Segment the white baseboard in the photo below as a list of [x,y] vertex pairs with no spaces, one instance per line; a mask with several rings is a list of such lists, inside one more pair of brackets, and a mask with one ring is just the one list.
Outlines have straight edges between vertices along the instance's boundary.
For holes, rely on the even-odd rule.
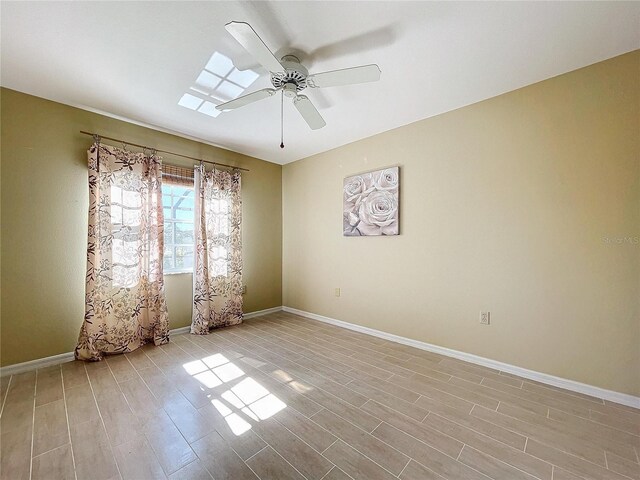
[[283,306],[278,306],[276,307],[275,307],[258,311],[247,313],[243,315],[243,319],[249,319],[263,315],[279,312],[283,310]]
[[178,335],[188,333],[190,332],[191,325],[187,326],[186,326],[173,329],[170,330],[170,335]]
[[571,391],[581,393],[631,407],[640,408],[640,397],[605,389],[575,381],[535,371],[475,355],[400,336],[367,327],[362,326],[304,311],[289,307],[283,306],[281,310],[315,320],[388,340],[420,349],[436,353],[519,376],[546,384],[562,388]]
[[0,367],[0,377],[22,373],[58,364],[69,362],[74,360],[74,351],[65,353],[16,364]]
[[[22,373],[53,365],[69,362],[74,360],[74,352],[68,352],[60,354],[16,364],[0,367],[0,377]],[[262,315],[282,311],[282,306],[272,308],[245,314],[243,318],[248,319]],[[170,335],[178,335],[190,332],[190,326],[186,326],[170,330]]]

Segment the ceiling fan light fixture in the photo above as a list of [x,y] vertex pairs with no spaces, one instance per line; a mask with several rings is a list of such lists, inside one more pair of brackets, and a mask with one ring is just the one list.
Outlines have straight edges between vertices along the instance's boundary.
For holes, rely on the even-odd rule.
[[289,98],[295,98],[297,95],[297,86],[293,83],[286,83],[282,88],[284,96],[285,96]]

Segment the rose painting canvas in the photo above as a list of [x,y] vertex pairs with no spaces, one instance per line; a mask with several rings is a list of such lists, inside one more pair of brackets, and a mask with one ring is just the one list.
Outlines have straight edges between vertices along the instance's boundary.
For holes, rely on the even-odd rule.
[[399,207],[399,167],[393,167],[344,178],[343,190],[343,236],[365,236],[398,235],[399,231],[398,211]]

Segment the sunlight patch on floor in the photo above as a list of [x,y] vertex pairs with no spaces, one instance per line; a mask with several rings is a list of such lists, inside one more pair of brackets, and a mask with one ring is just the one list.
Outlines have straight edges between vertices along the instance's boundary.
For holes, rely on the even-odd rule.
[[[254,379],[248,376],[214,398],[216,394],[212,391],[211,398],[211,404],[223,417],[234,434],[239,436],[251,429],[251,424],[247,419],[258,422],[269,418],[284,409],[287,405]],[[201,384],[201,390],[214,388],[241,378],[247,374],[222,354],[214,354],[201,359],[183,364],[184,370]],[[285,372],[279,371],[281,379],[288,378],[287,382],[293,380]]]
[[309,386],[296,381],[291,381],[287,384],[300,393],[305,393],[310,391],[314,389],[313,388]]

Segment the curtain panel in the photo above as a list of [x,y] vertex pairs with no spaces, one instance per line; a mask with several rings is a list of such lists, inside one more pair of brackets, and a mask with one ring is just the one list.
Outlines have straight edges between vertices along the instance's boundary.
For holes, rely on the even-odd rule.
[[129,152],[125,149],[95,143],[88,151],[89,181],[89,215],[85,307],[85,315],[74,356],[81,360],[100,360],[104,354],[129,352],[151,341],[158,345],[169,342],[169,322],[164,290],[162,257],[164,248],[161,185],[161,158],[154,154]]
[[214,328],[239,324],[243,319],[242,278],[242,247],[241,226],[242,220],[241,177],[240,173],[215,170],[207,173],[201,164],[195,171],[196,202],[195,235],[196,246],[195,251],[194,292],[191,333],[196,334],[207,334]]

